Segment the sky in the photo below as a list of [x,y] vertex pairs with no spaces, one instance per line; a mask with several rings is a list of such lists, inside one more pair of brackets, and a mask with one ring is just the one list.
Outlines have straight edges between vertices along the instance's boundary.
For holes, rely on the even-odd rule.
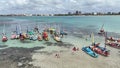
[[0,14],[10,14],[17,13],[15,14],[20,13],[18,14],[25,13],[29,13],[36,14],[34,13],[38,14],[36,13],[45,14],[49,14],[62,13],[73,12],[77,10],[84,12],[110,12],[108,11],[113,12],[120,12],[120,0],[0,0]]

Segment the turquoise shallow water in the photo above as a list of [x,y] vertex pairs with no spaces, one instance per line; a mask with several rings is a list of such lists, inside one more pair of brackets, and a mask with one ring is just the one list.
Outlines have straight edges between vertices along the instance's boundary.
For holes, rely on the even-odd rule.
[[[101,28],[102,24],[105,24],[104,28],[108,31],[115,32],[119,32],[120,33],[119,29],[120,23],[120,16],[58,16],[60,17],[56,16],[51,17],[47,16],[29,16],[31,17],[27,16],[29,17],[23,16],[16,16],[14,17],[0,17],[0,22],[7,22],[11,23],[15,22],[19,23],[20,21],[22,25],[22,23],[27,23],[27,24],[31,22],[34,23],[38,23],[42,22],[49,23],[62,23],[69,24],[73,25],[77,27],[84,27],[89,25],[93,25],[99,28],[100,26]],[[113,27],[115,28],[112,28]]]
[[[11,17],[0,17],[0,33],[4,32],[3,31],[3,27],[5,23],[5,29],[4,29],[8,37],[10,37],[11,33],[11,31],[14,31],[16,26],[16,25],[20,24],[23,32],[27,31],[26,30],[26,27],[27,25],[30,31],[35,25],[39,25],[40,26],[40,30],[42,33],[42,29],[46,27],[56,27],[57,29],[58,25],[61,29],[64,29],[68,31],[68,33],[77,33],[78,35],[74,37],[80,36],[83,33],[81,32],[86,32],[91,33],[88,31],[97,31],[95,32],[99,31],[99,30],[104,23],[104,29],[109,32],[111,32],[120,33],[120,16],[55,16],[51,17],[47,16],[26,16],[28,17],[24,16],[15,16]],[[4,45],[9,45],[9,47],[29,47],[40,46],[44,46],[45,41],[41,42],[35,41],[34,43],[32,40],[32,43],[22,43],[18,40],[9,40],[8,42],[4,43],[0,42],[1,45],[6,44]],[[53,40],[51,40],[51,42],[56,42]],[[65,41],[67,42],[70,40]],[[67,40],[69,37],[68,35],[68,37]],[[22,46],[17,46],[20,45]]]

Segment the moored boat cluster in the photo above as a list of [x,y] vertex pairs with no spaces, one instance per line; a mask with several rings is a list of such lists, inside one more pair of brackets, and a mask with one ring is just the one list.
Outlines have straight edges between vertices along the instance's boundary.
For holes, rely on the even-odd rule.
[[[13,30],[10,38],[10,40],[15,40],[16,39],[22,41],[26,40],[30,40],[37,41],[38,40],[39,41],[46,40],[44,41],[49,41],[49,38],[52,37],[55,41],[59,42],[63,41],[60,39],[63,38],[64,35],[68,35],[66,34],[68,33],[63,30],[58,30],[55,28],[50,27],[52,28],[47,27],[49,28],[44,28],[41,33],[40,30],[38,27],[39,26],[36,26],[31,30],[28,29],[28,26],[27,29],[25,32],[22,32],[20,26],[19,29],[17,25],[16,27],[16,29],[14,32]],[[4,31],[2,34],[2,42],[7,42],[8,41],[8,37],[6,35]]]
[[103,26],[105,25],[102,25],[102,27],[98,33],[98,35],[103,36],[105,39],[105,43],[103,48],[102,46],[101,48],[100,43],[98,43],[96,44],[94,40],[94,36],[92,33],[92,44],[90,46],[86,46],[82,48],[82,51],[86,52],[87,54],[95,58],[97,58],[99,54],[107,57],[108,56],[110,55],[110,50],[107,49],[106,45],[111,46],[109,47],[113,47],[119,49],[120,49],[120,39],[116,39],[112,37],[108,37],[107,34],[108,33],[104,31]]

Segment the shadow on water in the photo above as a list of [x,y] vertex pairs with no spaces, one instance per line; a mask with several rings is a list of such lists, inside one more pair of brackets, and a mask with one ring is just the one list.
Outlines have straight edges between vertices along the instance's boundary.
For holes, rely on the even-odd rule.
[[51,43],[53,42],[45,42],[44,44],[48,46],[57,46],[62,47],[69,48],[75,45],[72,44],[63,42]]
[[3,48],[9,46],[7,45],[0,45],[0,48]]
[[34,43],[30,40],[22,40],[24,41],[20,41],[20,43]]

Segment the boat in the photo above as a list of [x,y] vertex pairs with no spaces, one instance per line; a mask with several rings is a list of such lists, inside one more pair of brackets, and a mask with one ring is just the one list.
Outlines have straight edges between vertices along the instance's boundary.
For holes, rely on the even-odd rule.
[[52,28],[49,28],[50,35],[51,34],[53,34],[54,33],[56,29]]
[[100,35],[105,35],[105,32],[103,28],[104,24],[103,24],[99,32],[97,33]]
[[8,39],[7,38],[5,34],[3,34],[2,38],[2,42],[7,42]]
[[29,39],[29,32],[28,34],[29,31],[27,26],[26,32],[23,33],[23,36],[26,38],[24,39]]
[[110,50],[107,50],[106,47],[102,47],[98,46],[101,44],[99,43],[97,44],[91,45],[90,48],[95,52],[98,54],[105,56],[109,56],[110,54]]
[[20,41],[23,41],[25,39],[23,35],[20,33],[20,38],[19,36]]
[[107,45],[114,48],[120,49],[120,40],[115,39],[112,37],[107,37],[107,32],[105,38],[106,38],[105,43],[105,45]]
[[5,33],[5,24],[4,24],[2,36],[2,42],[7,42],[8,39]]
[[[92,34],[92,41],[93,39],[92,44],[90,47],[92,50],[98,54],[105,56],[111,55],[110,54],[110,50],[107,50],[106,48],[106,44],[105,47],[101,47],[99,42],[98,44],[97,42],[97,45],[94,41],[94,34]],[[105,40],[106,40],[106,39],[105,38]]]
[[23,34],[21,29],[21,25],[19,25],[20,31],[19,37],[20,41],[24,41],[25,39],[24,35]]
[[38,41],[42,41],[42,36],[40,32],[42,32],[40,30],[40,26],[38,24],[38,30],[37,37],[38,35],[37,39]]
[[[99,57],[98,56],[98,54],[91,49],[90,46],[85,46],[87,47],[83,47],[82,50],[91,56],[95,58]],[[92,46],[94,43],[94,34],[92,32],[91,36],[92,36],[91,40],[92,38]]]
[[54,40],[57,42],[63,42],[61,41],[60,30],[60,26],[58,26],[58,30],[55,31],[53,35]]
[[120,49],[120,43],[114,42],[106,42],[105,44],[111,47],[115,48]]
[[54,36],[54,40],[58,42],[61,42],[61,38],[58,36]]
[[30,35],[29,38],[29,40],[33,40],[33,35]]
[[48,41],[49,40],[48,35],[48,33],[44,30],[43,34],[41,35],[43,35],[43,39],[46,41]]
[[10,39],[12,40],[16,39],[16,35],[17,36],[15,32],[13,32]]
[[83,51],[89,55],[95,58],[99,57],[98,56],[98,54],[91,50],[92,49],[88,46],[84,47],[83,46],[82,51]]
[[31,40],[36,41],[38,37],[33,31],[29,31],[28,33],[30,41]]
[[39,41],[42,41],[42,37],[39,33],[38,36],[37,40]]
[[68,35],[67,32],[65,32],[61,31],[60,34],[61,35]]
[[113,41],[114,41],[114,42],[118,40],[112,37],[106,37],[106,40]]
[[35,41],[39,38],[38,37],[35,33],[32,38],[33,41]]

